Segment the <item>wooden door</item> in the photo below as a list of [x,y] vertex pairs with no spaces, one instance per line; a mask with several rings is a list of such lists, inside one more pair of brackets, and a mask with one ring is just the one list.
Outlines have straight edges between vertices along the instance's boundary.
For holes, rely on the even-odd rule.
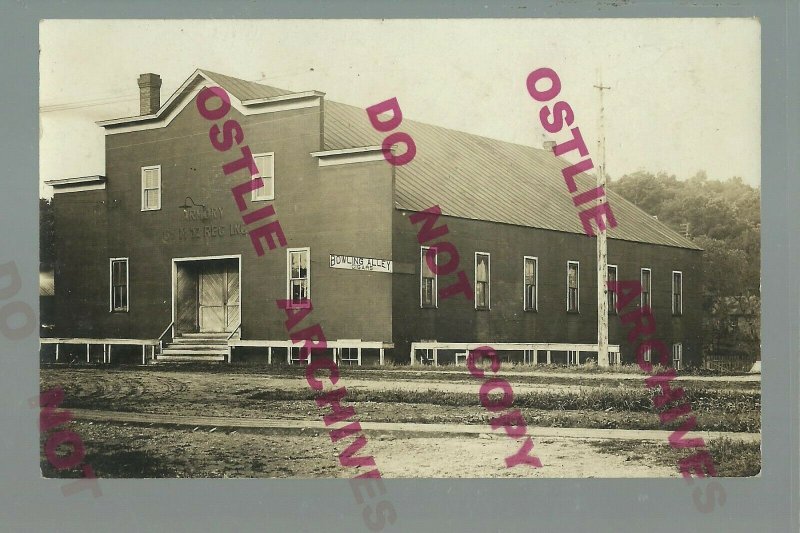
[[217,260],[204,263],[200,268],[198,289],[199,299],[198,319],[200,332],[229,332],[236,328],[239,322],[239,284],[238,265],[236,261]]
[[225,310],[225,331],[231,332],[238,327],[240,320],[240,289],[239,268],[238,261],[229,261],[226,265],[225,273],[226,283]]

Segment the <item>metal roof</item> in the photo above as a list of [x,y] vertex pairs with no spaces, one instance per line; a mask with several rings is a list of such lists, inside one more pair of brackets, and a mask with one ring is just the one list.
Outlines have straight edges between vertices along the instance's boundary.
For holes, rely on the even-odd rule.
[[290,94],[293,94],[293,91],[276,88],[258,83],[244,80],[209,71],[204,69],[199,70],[238,99],[242,101],[263,98],[268,98]]
[[[418,211],[438,203],[443,214],[462,218],[483,220],[580,234],[584,233],[578,214],[580,209],[574,206],[561,173],[570,163],[549,151],[479,136],[411,120],[405,118],[398,129],[412,135],[417,149],[415,158],[408,164],[396,167],[396,208]],[[606,192],[618,225],[606,233],[610,238],[686,248],[701,249],[695,244],[612,191]],[[325,148],[329,150],[380,144],[386,134],[374,131],[364,109],[327,100],[325,104],[324,136]],[[584,175],[593,186],[595,177]]]
[[[411,135],[415,142],[417,150],[415,158],[408,164],[396,167],[396,208],[416,211],[423,210],[438,204],[445,215],[580,234],[584,233],[578,214],[580,209],[574,206],[561,173],[570,163],[545,150],[498,140],[411,120],[405,118],[400,129]],[[607,231],[609,238],[701,250],[698,246],[612,191],[606,192],[618,225]],[[324,150],[336,150],[381,145],[386,134],[373,130],[365,109],[325,99],[324,105]],[[197,70],[242,101],[276,97],[298,93],[243,80],[206,70]],[[182,98],[193,75],[170,100]],[[584,182],[595,184],[592,176],[584,175]],[[142,116],[123,120],[142,120]]]

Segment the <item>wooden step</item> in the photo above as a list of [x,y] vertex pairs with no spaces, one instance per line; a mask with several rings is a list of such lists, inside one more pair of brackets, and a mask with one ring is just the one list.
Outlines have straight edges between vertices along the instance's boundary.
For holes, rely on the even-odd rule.
[[226,359],[226,355],[171,355],[161,354],[153,362],[157,364],[159,363],[180,362],[206,362],[210,361],[219,362],[224,362]]
[[227,347],[203,346],[177,346],[174,345],[163,348],[162,355],[190,355],[195,354],[203,356],[208,355],[226,355],[228,351]]
[[219,338],[226,339],[230,334],[230,332],[185,332],[187,333],[182,333],[176,336],[176,338],[186,337],[187,338],[195,338],[199,337],[204,338]]
[[227,339],[214,338],[194,337],[189,338],[183,337],[178,337],[174,339],[172,344],[189,345],[214,345],[227,346]]

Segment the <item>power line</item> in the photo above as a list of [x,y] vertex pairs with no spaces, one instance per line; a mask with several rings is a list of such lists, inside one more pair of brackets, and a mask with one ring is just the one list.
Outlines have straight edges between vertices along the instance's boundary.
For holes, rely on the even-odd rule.
[[[130,95],[123,95],[93,98],[93,99],[80,100],[43,105],[39,107],[40,113],[54,112],[100,106],[139,100],[139,96],[129,93]],[[275,75],[266,75],[254,80],[244,80],[253,83],[258,83],[270,79],[283,78],[296,75],[304,71],[293,71],[291,72]],[[315,71],[321,69],[314,69]]]
[[67,102],[56,104],[45,105],[38,108],[41,113],[54,112],[75,109],[94,107],[138,100],[138,96],[119,96],[117,97],[111,97],[100,99],[96,99],[79,101]]

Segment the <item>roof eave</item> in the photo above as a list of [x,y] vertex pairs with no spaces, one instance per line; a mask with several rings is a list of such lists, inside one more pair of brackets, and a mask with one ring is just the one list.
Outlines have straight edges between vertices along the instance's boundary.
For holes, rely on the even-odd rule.
[[64,186],[87,183],[94,183],[92,182],[101,183],[106,181],[106,177],[102,175],[93,175],[89,176],[86,176],[45,180],[44,183],[49,186],[55,187]]

